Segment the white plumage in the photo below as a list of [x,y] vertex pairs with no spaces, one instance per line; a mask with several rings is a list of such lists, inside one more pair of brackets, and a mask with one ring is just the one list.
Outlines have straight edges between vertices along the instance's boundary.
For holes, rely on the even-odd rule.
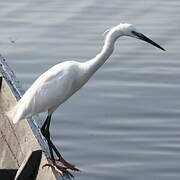
[[83,63],[78,62],[74,61],[69,61],[58,64],[54,66],[40,76],[32,85],[26,92],[14,108],[7,113],[10,119],[15,123],[21,120],[39,113],[48,111],[49,114],[52,114],[56,108],[66,100],[74,93],[85,84],[88,80],[93,74],[107,59],[113,51],[115,42],[119,37],[124,35],[129,36],[143,40],[148,42],[163,50],[164,49],[142,34],[138,32],[134,26],[130,24],[120,24],[109,30],[106,36],[104,45],[102,51],[94,58],[90,60]]
[[80,78],[83,76],[84,72],[84,68],[83,63],[79,63],[74,61],[68,61],[56,65],[51,68],[40,76],[32,85],[26,92],[16,105],[12,110],[8,112],[9,117],[13,120],[14,123],[18,122],[18,121],[34,115],[39,113],[48,111],[48,113],[51,113],[61,104],[68,98],[78,89],[82,86],[80,85],[83,84],[83,79],[80,83]]

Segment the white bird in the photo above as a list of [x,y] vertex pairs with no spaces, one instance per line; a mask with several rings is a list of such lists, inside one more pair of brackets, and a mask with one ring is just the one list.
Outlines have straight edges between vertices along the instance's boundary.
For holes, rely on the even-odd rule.
[[[85,62],[69,61],[57,64],[48,70],[39,77],[36,80],[31,86],[25,93],[19,101],[8,113],[8,117],[15,123],[23,119],[31,117],[42,112],[48,112],[47,118],[41,129],[41,133],[46,139],[48,143],[52,162],[52,164],[45,165],[53,167],[61,173],[68,172],[67,169],[78,170],[75,166],[71,164],[64,160],[52,142],[50,138],[49,128],[52,114],[57,108],[57,107],[63,103],[84,85],[90,78],[105,62],[113,52],[115,43],[118,38],[122,36],[127,36],[139,39],[147,42],[165,51],[165,49],[160,46],[138,31],[133,25],[129,24],[120,24],[110,29],[106,34],[106,35],[103,47],[100,53],[93,58]],[[59,158],[58,160],[63,163],[63,167],[56,164],[56,160],[54,157],[54,151]]]

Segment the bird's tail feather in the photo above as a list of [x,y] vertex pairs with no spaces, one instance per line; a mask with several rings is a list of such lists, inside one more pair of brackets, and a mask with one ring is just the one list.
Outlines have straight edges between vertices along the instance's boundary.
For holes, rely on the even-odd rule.
[[16,123],[20,120],[24,119],[23,117],[22,119],[23,111],[22,113],[22,108],[19,108],[20,104],[18,103],[8,111],[6,113],[7,117],[15,124]]

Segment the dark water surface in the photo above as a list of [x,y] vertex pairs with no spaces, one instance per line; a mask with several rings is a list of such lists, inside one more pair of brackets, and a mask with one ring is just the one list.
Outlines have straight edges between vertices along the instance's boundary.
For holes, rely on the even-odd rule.
[[74,60],[85,61],[95,56],[101,49],[103,41],[103,32],[108,28],[122,22],[132,23],[145,34],[168,50],[165,52],[132,38],[124,37],[119,40],[114,53],[107,62],[95,75],[81,91],[76,94],[58,109],[54,115],[52,123],[52,136],[65,158],[69,160],[83,171],[79,173],[74,173],[77,180],[118,180],[180,180],[180,174],[180,60],[179,48],[180,44],[180,0],[154,0],[148,1],[138,0],[134,1],[126,0],[105,1],[101,0],[76,1],[56,0],[49,1],[45,0],[8,0],[0,2],[0,52],[11,66],[26,90],[39,75],[53,65],[66,60]]

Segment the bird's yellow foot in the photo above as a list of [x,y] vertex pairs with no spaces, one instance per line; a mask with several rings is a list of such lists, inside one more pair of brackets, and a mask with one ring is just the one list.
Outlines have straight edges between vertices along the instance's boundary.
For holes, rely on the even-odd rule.
[[55,169],[55,171],[56,171],[62,175],[63,176],[65,174],[67,174],[74,178],[74,176],[66,169],[68,168],[64,166],[60,166],[55,164],[48,164],[48,163],[44,165],[43,164],[42,168],[47,167],[51,167]]
[[[53,159],[57,162],[61,162],[66,168],[66,169],[70,169],[74,171],[80,171],[80,169],[76,168],[75,165],[72,164],[68,162],[61,157],[62,158]],[[51,158],[47,158],[52,161],[54,160]]]

